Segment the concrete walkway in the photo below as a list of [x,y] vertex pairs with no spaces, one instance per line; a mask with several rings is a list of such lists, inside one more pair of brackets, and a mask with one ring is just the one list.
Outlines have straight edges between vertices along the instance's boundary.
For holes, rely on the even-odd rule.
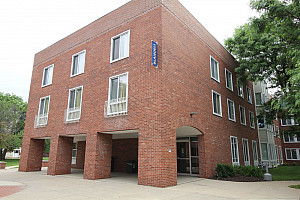
[[72,171],[74,173],[69,175],[50,176],[46,175],[46,167],[40,172],[19,172],[15,169],[0,170],[0,188],[6,186],[19,186],[25,189],[0,199],[30,200],[34,199],[57,200],[83,200],[87,199],[112,200],[116,199],[129,200],[177,200],[181,199],[186,200],[194,200],[207,199],[211,200],[220,199],[290,199],[300,200],[300,190],[293,189],[288,187],[290,185],[300,184],[300,181],[282,182],[268,182],[242,183],[219,181],[193,177],[181,176],[178,177],[178,185],[174,187],[164,188],[157,188],[137,185],[137,175],[132,175],[117,173],[112,174],[112,178],[92,181],[83,179],[82,171],[78,170]]

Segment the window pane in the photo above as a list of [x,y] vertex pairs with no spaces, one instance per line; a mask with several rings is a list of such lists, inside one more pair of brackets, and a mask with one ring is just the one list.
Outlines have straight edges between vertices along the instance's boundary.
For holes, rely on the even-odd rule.
[[127,76],[123,76],[119,78],[119,97],[120,101],[122,101],[126,99],[127,82]]
[[261,97],[261,93],[256,93],[255,95],[256,103],[257,105],[261,105],[262,104]]
[[79,108],[81,104],[81,92],[82,92],[81,88],[80,88],[76,90],[76,97],[75,108]]
[[261,143],[262,158],[264,160],[268,160],[268,153],[267,144],[265,143]]
[[44,110],[44,114],[48,114],[49,100],[48,96],[45,100],[45,104],[44,108],[45,106]]
[[45,99],[41,99],[40,104],[40,109],[39,114],[42,115],[44,111],[44,109]]
[[291,149],[292,159],[297,159],[297,153],[296,149]]
[[83,52],[84,53],[80,53],[78,57],[78,73],[83,73],[84,71],[85,57],[85,53]]
[[113,60],[115,60],[119,58],[120,43],[120,37],[113,39]]
[[48,75],[49,77],[48,73],[48,69],[50,68],[46,68],[44,71],[44,80],[43,85],[47,85],[48,83],[48,77],[49,79]]
[[114,78],[116,79],[111,79],[111,85],[110,96],[110,100],[117,100],[117,96],[118,84],[118,78]]
[[74,75],[78,74],[78,55],[77,55],[73,57],[73,64],[72,75]]
[[70,109],[75,107],[75,90],[71,90],[73,91],[70,91],[69,106]]
[[215,75],[215,65],[214,67],[215,63],[213,58],[211,58],[211,76],[215,78],[216,78]]
[[129,33],[127,33],[121,36],[120,53],[120,58],[121,58],[129,56]]

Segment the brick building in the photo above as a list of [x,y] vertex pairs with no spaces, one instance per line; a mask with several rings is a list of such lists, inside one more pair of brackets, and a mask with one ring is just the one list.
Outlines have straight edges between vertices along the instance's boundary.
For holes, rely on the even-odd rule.
[[250,81],[245,85],[237,84],[234,69],[238,64],[220,43],[176,0],[133,0],[47,48],[35,55],[25,129],[19,171],[41,171],[43,146],[45,139],[51,139],[48,175],[66,174],[71,172],[71,167],[84,168],[84,179],[109,178],[112,170],[126,172],[126,161],[133,160],[138,162],[138,184],[162,187],[177,185],[177,174],[197,175],[201,177],[210,177],[215,174],[214,170],[218,162],[237,165],[257,165],[259,152],[258,145],[257,127],[254,119],[255,113],[253,86]]

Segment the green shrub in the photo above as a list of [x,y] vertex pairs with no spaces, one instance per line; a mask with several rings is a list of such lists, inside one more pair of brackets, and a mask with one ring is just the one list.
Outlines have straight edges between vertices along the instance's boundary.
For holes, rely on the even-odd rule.
[[235,166],[224,164],[217,164],[216,170],[215,168],[217,178],[224,178],[231,177],[236,175],[252,177],[263,177],[263,169],[257,167],[251,166]]
[[217,164],[216,170],[215,168],[217,178],[223,178],[235,176],[236,174],[234,167],[231,165],[221,164]]

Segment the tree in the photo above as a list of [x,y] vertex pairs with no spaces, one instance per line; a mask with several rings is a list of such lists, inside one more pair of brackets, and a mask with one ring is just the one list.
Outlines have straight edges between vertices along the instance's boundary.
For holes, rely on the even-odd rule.
[[300,122],[300,30],[299,26],[300,16],[300,11],[299,0],[251,0],[250,3],[251,8],[259,12],[259,17],[254,17],[250,19],[248,23],[236,29],[233,36],[225,41],[225,45],[230,52],[236,57],[240,64],[236,69],[238,79],[241,81],[249,80],[254,81],[266,81],[270,88],[277,88],[277,92],[274,95],[272,100],[264,111],[267,112],[270,120],[275,118],[275,113],[279,113],[281,118],[288,118],[291,114]]
[[0,160],[4,160],[7,151],[12,151],[13,149],[21,146],[23,135],[27,107],[27,103],[23,102],[22,98],[15,95],[0,93]]

